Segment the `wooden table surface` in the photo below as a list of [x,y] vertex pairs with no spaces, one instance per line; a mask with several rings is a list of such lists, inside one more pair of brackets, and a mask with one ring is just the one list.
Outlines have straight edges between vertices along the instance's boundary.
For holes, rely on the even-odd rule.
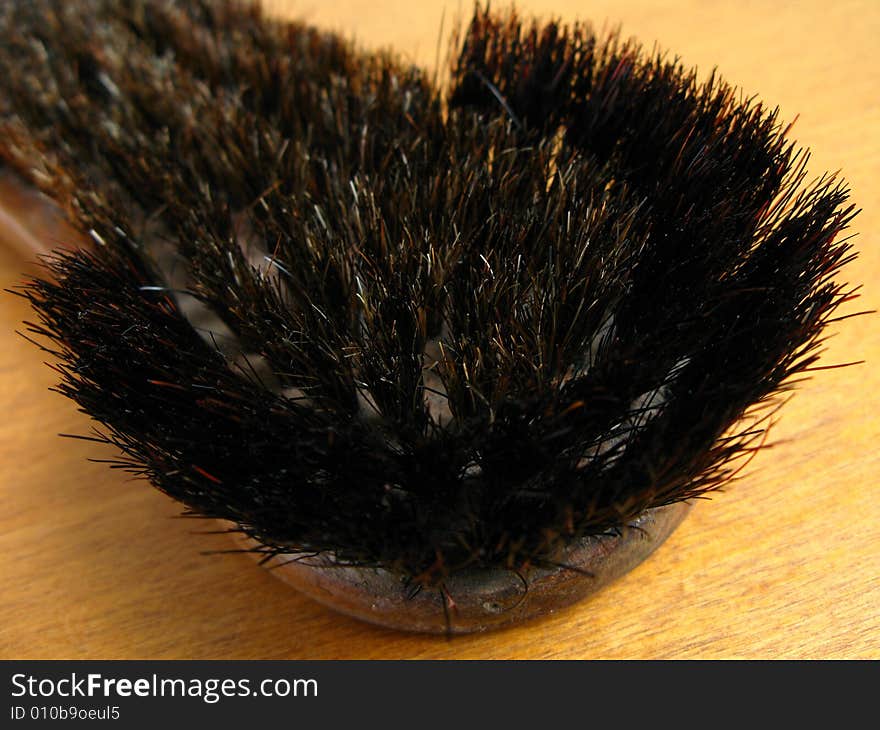
[[[0,297],[0,392],[6,413],[0,431],[0,658],[487,658],[880,657],[880,456],[880,314],[856,318],[836,326],[824,364],[866,359],[867,364],[817,373],[788,405],[772,436],[775,446],[760,453],[742,480],[710,501],[700,502],[677,532],[649,561],[590,601],[531,624],[491,634],[449,639],[398,634],[341,617],[297,595],[244,555],[204,556],[202,551],[228,548],[225,536],[194,534],[207,525],[176,518],[179,506],[141,482],[135,482],[85,459],[109,455],[93,444],[57,438],[58,432],[86,432],[90,424],[68,401],[46,389],[55,382],[40,353],[13,332],[29,314],[23,302],[6,294]],[[784,119],[799,117],[793,136],[813,150],[811,172],[841,169],[863,211],[854,224],[861,256],[847,271],[850,281],[864,283],[863,297],[848,310],[880,308],[880,2],[647,1],[522,2],[519,10],[622,23],[625,33],[672,50],[704,73],[716,64],[726,79],[781,109]],[[432,64],[444,2],[364,0],[326,3],[274,3],[282,11],[355,36],[364,46],[392,45],[419,63]],[[6,245],[0,251],[0,285],[13,286],[27,267],[22,256]],[[446,3],[446,29],[452,17],[468,4]]]

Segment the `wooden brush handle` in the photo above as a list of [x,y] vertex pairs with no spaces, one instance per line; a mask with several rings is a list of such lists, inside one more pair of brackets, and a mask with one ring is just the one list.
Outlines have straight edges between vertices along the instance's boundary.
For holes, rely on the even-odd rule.
[[11,172],[0,168],[0,247],[13,251],[23,258],[29,260],[58,248],[73,248],[87,245],[87,239],[67,222],[62,211],[45,196],[25,184]]
[[[447,582],[443,591],[426,589],[415,592],[398,577],[384,570],[336,565],[330,556],[306,557],[298,560],[296,555],[281,556],[263,564],[276,576],[319,603],[353,617],[372,623],[405,631],[460,634],[486,631],[549,614],[583,600],[637,566],[659,547],[687,515],[690,504],[676,503],[644,512],[617,536],[587,538],[569,548],[559,561],[568,567],[532,569],[519,578],[515,572],[502,569],[470,569],[454,574]],[[247,549],[259,548],[256,543],[236,533],[236,540]],[[253,551],[254,558],[260,559],[263,554]]]

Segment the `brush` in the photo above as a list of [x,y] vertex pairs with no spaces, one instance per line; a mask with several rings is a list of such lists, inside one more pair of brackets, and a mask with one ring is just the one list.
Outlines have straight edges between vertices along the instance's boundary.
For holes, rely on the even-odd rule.
[[[845,183],[830,175],[807,180],[808,153],[796,146],[778,112],[740,95],[714,73],[707,78],[616,34],[598,35],[586,24],[543,23],[479,6],[453,39],[448,78],[441,83],[388,52],[368,53],[332,33],[267,18],[255,4],[207,0],[40,0],[0,5],[0,159],[10,171],[50,196],[92,243],[44,257],[45,272],[17,290],[38,314],[26,333],[56,360],[60,390],[99,424],[89,437],[119,450],[114,466],[144,477],[195,516],[226,521],[260,559],[284,562],[300,581],[358,595],[342,609],[390,625],[429,630],[473,630],[523,618],[579,598],[644,558],[677,524],[687,503],[731,483],[762,444],[789,390],[818,366],[825,328],[857,290],[839,277],[855,253],[843,232],[856,214]],[[514,607],[473,583],[502,577],[521,594]],[[375,609],[382,594],[395,593],[388,608]]]

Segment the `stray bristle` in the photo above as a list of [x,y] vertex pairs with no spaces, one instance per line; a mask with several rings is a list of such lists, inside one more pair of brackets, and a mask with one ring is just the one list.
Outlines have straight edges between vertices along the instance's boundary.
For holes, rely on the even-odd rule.
[[103,426],[95,437],[120,449],[118,466],[142,475],[198,516],[227,519],[264,545],[266,554],[331,551],[340,562],[388,568],[421,585],[436,585],[463,567],[553,565],[564,546],[584,536],[615,532],[646,509],[700,496],[725,484],[761,443],[774,402],[818,358],[822,332],[836,307],[853,293],[835,277],[853,254],[847,240],[835,240],[855,214],[845,185],[830,175],[805,185],[806,154],[788,141],[778,115],[713,77],[703,82],[676,62],[615,36],[597,37],[587,25],[540,24],[478,7],[458,38],[449,78],[442,86],[389,54],[367,54],[334,35],[266,18],[257,7],[227,0],[38,0],[0,5],[0,161],[53,197],[94,241],[92,249],[59,252],[47,260],[48,273],[20,289],[40,316],[28,329],[59,362],[60,390]]

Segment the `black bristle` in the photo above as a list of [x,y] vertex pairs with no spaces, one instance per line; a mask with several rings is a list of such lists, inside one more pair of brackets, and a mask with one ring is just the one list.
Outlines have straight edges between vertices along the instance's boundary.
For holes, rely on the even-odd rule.
[[408,577],[415,591],[465,567],[553,564],[561,547],[580,537],[616,531],[647,509],[697,497],[724,485],[762,442],[771,405],[818,359],[824,326],[853,290],[838,279],[853,250],[839,235],[856,215],[845,185],[830,175],[806,185],[806,154],[789,141],[777,113],[739,95],[715,75],[702,82],[678,63],[583,25],[542,24],[476,7],[445,86],[388,54],[366,54],[335,35],[266,18],[256,6],[228,0],[36,0],[0,4],[0,160],[56,199],[95,243],[92,249],[57,253],[47,261],[48,272],[22,289],[40,318],[28,328],[59,361],[60,390],[103,426],[100,437],[123,452],[117,465],[141,475],[196,514],[233,521],[274,554],[331,551],[341,562],[385,567]]

